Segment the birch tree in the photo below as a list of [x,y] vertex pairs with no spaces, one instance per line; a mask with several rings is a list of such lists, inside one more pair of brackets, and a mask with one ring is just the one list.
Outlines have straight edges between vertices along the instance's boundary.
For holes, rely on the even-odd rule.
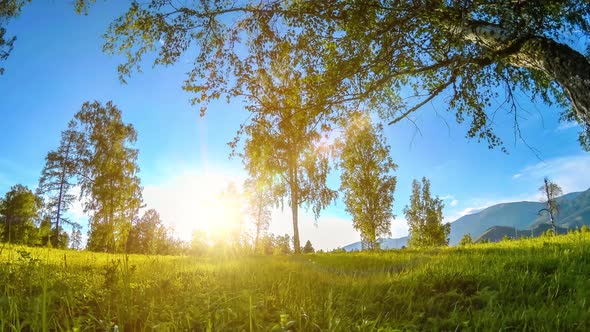
[[362,243],[363,249],[375,250],[379,248],[377,241],[379,237],[390,234],[391,221],[394,217],[393,212],[394,193],[397,181],[393,173],[397,167],[390,156],[390,149],[381,132],[381,126],[373,126],[368,115],[359,114],[349,124],[344,132],[343,145],[340,157],[341,179],[341,190],[343,191],[346,210],[353,217],[353,227],[361,232]]
[[551,227],[552,227],[553,234],[557,234],[556,230],[555,221],[555,217],[559,212],[559,206],[557,202],[557,197],[563,194],[561,187],[547,178],[546,176],[544,179],[544,184],[539,189],[543,196],[543,203],[545,204],[545,208],[541,209],[538,213],[545,212],[549,213]]
[[[409,117],[424,105],[437,100],[456,116],[458,122],[469,121],[467,137],[486,142],[491,147],[502,146],[502,141],[494,132],[492,114],[501,108],[514,117],[515,132],[519,133],[517,105],[514,90],[522,90],[535,101],[558,105],[563,121],[576,121],[581,125],[580,142],[585,148],[590,149],[590,62],[584,52],[590,51],[590,2],[579,0],[549,1],[525,0],[480,0],[458,1],[423,0],[384,1],[380,0],[356,1],[275,0],[234,2],[207,0],[180,3],[172,0],[151,0],[144,3],[132,2],[127,12],[113,22],[106,33],[105,52],[124,55],[126,60],[118,67],[123,81],[140,68],[148,54],[155,51],[153,65],[170,65],[192,57],[194,66],[184,81],[183,89],[194,94],[192,102],[204,111],[208,108],[208,102],[223,97],[233,98],[243,93],[251,73],[259,69],[261,58],[271,59],[285,41],[295,46],[287,51],[299,61],[299,68],[316,70],[321,73],[318,101],[345,106],[359,100],[385,112],[390,125]],[[79,9],[94,1],[79,0]]]

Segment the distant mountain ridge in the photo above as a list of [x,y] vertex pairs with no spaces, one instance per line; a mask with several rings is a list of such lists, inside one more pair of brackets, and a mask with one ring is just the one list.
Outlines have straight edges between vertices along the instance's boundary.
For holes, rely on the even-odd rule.
[[[537,236],[540,231],[548,228],[549,218],[546,213],[539,215],[539,211],[544,208],[544,204],[540,202],[520,201],[522,202],[511,202],[494,205],[472,214],[466,215],[451,223],[450,244],[455,246],[465,234],[470,234],[473,239],[487,238],[496,241],[501,234],[500,240],[505,234],[512,238],[511,234],[525,234]],[[590,189],[582,192],[574,192],[566,194],[557,198],[560,209],[559,213],[556,217],[556,225],[560,228],[559,232],[565,232],[569,229],[573,229],[585,225],[590,225]],[[398,249],[407,245],[408,236],[396,239],[388,238],[380,240],[382,249]],[[360,250],[362,245],[359,241],[343,247],[346,251]]]

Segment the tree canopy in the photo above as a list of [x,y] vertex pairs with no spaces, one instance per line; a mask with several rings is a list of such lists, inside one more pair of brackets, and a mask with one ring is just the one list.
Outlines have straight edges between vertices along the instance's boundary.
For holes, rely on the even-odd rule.
[[[14,44],[16,40],[16,36],[9,36],[7,33],[6,26],[10,19],[14,18],[20,15],[21,10],[25,3],[31,0],[1,0],[0,3],[0,62],[4,61],[8,58],[14,47]],[[0,75],[4,74],[4,68],[0,66]]]
[[414,179],[412,185],[412,193],[410,199],[410,205],[405,207],[404,211],[409,227],[409,245],[412,247],[431,247],[435,246],[448,245],[450,230],[450,223],[443,224],[443,217],[442,212],[444,205],[441,199],[437,197],[433,197],[430,192],[430,181],[423,176],[421,183]]
[[3,232],[1,241],[21,244],[34,245],[37,239],[37,232],[36,223],[38,223],[39,213],[42,206],[42,199],[31,191],[28,187],[19,184],[11,187],[4,197],[0,199],[0,219]]
[[137,172],[140,170],[137,164],[138,150],[129,146],[135,142],[137,134],[133,126],[122,121],[121,111],[111,102],[107,102],[104,106],[97,101],[84,103],[81,109],[75,116],[73,127],[82,136],[82,142],[78,144],[80,159],[80,165],[79,182],[83,196],[88,199],[84,202],[84,212],[90,212],[90,229],[88,243],[88,248],[97,251],[124,251],[127,241],[127,237],[132,226],[131,221],[137,214],[142,202],[142,190]]
[[[183,85],[183,89],[194,93],[193,103],[205,111],[209,102],[224,96],[230,98],[244,94],[254,73],[268,64],[277,54],[286,53],[299,62],[292,69],[303,72],[315,70],[317,85],[315,103],[330,106],[325,112],[333,111],[336,106],[354,110],[361,103],[380,110],[391,124],[406,118],[425,104],[437,98],[455,115],[458,122],[469,121],[468,137],[485,141],[491,147],[502,146],[502,141],[494,132],[493,115],[501,107],[514,115],[516,132],[520,131],[514,91],[520,89],[536,100],[560,106],[563,121],[576,121],[581,124],[580,143],[590,149],[590,96],[587,92],[590,86],[590,64],[588,60],[590,28],[590,2],[579,0],[549,1],[530,0],[472,1],[347,1],[283,0],[233,2],[208,0],[180,3],[170,0],[152,0],[145,3],[132,2],[127,12],[112,23],[106,35],[105,51],[126,55],[126,61],[118,67],[122,81],[142,66],[144,57],[151,52],[156,52],[154,65],[169,65],[191,56],[194,64]],[[79,0],[82,9],[91,1]]]

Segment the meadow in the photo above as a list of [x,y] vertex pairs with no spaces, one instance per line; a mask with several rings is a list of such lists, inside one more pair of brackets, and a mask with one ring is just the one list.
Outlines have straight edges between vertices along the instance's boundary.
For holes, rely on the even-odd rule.
[[574,233],[569,235],[426,250],[399,250],[368,253],[333,253],[292,256],[203,257],[177,257],[103,254],[80,251],[5,246],[0,255],[0,331],[329,331],[584,331],[590,329],[590,239],[590,233]]

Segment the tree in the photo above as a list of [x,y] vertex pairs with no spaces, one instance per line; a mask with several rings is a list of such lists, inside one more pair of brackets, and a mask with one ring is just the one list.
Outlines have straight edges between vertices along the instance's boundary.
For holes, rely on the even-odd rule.
[[303,253],[314,253],[315,251],[315,250],[312,245],[310,241],[311,240],[307,240],[307,243],[306,241],[305,245],[302,250]]
[[83,137],[74,128],[74,122],[72,121],[68,124],[68,129],[62,132],[60,145],[56,151],[50,151],[45,158],[45,165],[41,173],[37,193],[47,197],[46,206],[51,217],[53,217],[54,231],[50,238],[53,246],[57,248],[59,235],[61,231],[61,222],[72,224],[69,220],[63,218],[63,213],[67,211],[71,204],[77,197],[70,192],[76,183],[75,178],[76,174],[79,173],[79,157],[77,153],[80,152],[79,145],[83,143]]
[[127,240],[127,244],[126,248],[128,253],[137,253],[154,255],[155,254],[164,254],[167,246],[168,238],[168,232],[160,217],[159,213],[155,209],[150,209],[145,212],[141,218],[134,220]]
[[277,235],[274,240],[274,254],[290,254],[292,253],[291,244],[291,240],[290,235],[286,234],[282,236],[278,235]]
[[18,184],[11,187],[10,189],[0,201],[0,214],[4,230],[3,242],[31,245],[35,244],[38,237],[38,231],[35,224],[42,206],[42,202],[41,198],[34,194],[28,187]]
[[471,235],[468,233],[461,238],[461,239],[459,243],[460,246],[464,246],[468,245],[473,244],[473,241]]
[[[0,61],[5,61],[13,50],[16,37],[14,36],[10,37],[6,35],[7,30],[6,30],[5,26],[10,19],[17,17],[20,15],[21,10],[25,3],[31,0],[1,0],[0,3]],[[0,66],[0,75],[4,74],[4,68]]]
[[443,219],[442,212],[444,205],[441,199],[437,197],[433,198],[430,192],[430,181],[423,177],[422,180],[422,185],[416,180],[413,181],[412,188],[412,194],[410,198],[410,207],[406,206],[404,211],[409,227],[409,246],[414,247],[427,247],[448,245],[448,237],[450,233],[450,223],[442,224]]
[[249,80],[248,92],[244,94],[248,102],[246,108],[252,113],[250,121],[240,129],[235,140],[230,144],[235,152],[241,137],[245,135],[244,150],[240,155],[251,177],[268,179],[270,198],[275,202],[287,201],[292,213],[294,252],[299,253],[301,249],[298,226],[298,210],[300,206],[311,207],[316,220],[322,210],[334,200],[337,193],[326,186],[326,180],[330,167],[330,152],[322,143],[322,139],[330,130],[331,120],[321,108],[314,103],[316,84],[313,73],[304,73],[287,70],[290,66],[297,66],[297,60],[277,54],[269,65],[269,71],[259,70]]
[[555,183],[551,181],[545,176],[543,186],[540,187],[539,190],[543,195],[543,199],[542,201],[545,205],[545,207],[539,211],[539,215],[543,211],[548,213],[550,217],[550,221],[552,229],[554,235],[558,234],[557,233],[555,225],[555,217],[559,212],[559,206],[557,202],[557,198],[562,194],[562,190],[560,186]]
[[262,179],[258,178],[250,178],[245,181],[245,187],[247,199],[247,211],[249,216],[253,223],[255,236],[254,237],[254,252],[259,253],[262,249],[261,244],[261,240],[268,230],[271,219],[271,212],[268,204],[271,202],[270,192],[268,187]]
[[[127,60],[117,68],[123,81],[139,68],[146,53],[156,51],[153,65],[169,65],[184,59],[183,55],[197,50],[193,68],[184,82],[183,89],[196,94],[192,101],[206,111],[209,102],[224,96],[240,96],[251,82],[251,73],[268,67],[259,59],[274,59],[276,54],[287,53],[299,63],[291,69],[304,72],[309,70],[320,72],[316,101],[353,109],[347,105],[360,100],[387,113],[391,124],[400,121],[436,98],[447,105],[448,110],[455,111],[457,122],[470,121],[467,137],[486,141],[490,147],[501,145],[501,140],[494,134],[491,116],[500,106],[513,113],[518,134],[518,110],[513,91],[520,89],[547,104],[557,103],[563,111],[563,121],[578,121],[582,126],[580,141],[586,149],[590,149],[590,74],[590,62],[580,49],[590,48],[590,2],[579,0],[549,1],[480,0],[466,1],[318,1],[312,0],[284,1],[280,0],[233,2],[207,0],[180,4],[171,0],[152,0],[145,3],[132,2],[128,11],[112,23],[106,35],[105,51],[125,55]],[[406,92],[423,99],[402,98]],[[80,0],[81,8],[93,1]],[[408,105],[407,100],[418,100]],[[284,48],[285,42],[293,46]]]
[[122,121],[121,111],[110,102],[103,106],[98,101],[84,103],[81,109],[75,116],[73,126],[83,139],[80,145],[80,170],[79,179],[82,196],[87,198],[84,204],[84,211],[90,213],[90,226],[87,247],[92,251],[124,252],[132,220],[137,214],[142,202],[140,180],[137,175],[139,168],[137,164],[138,150],[128,146],[136,141],[137,134],[133,126]]
[[82,239],[81,226],[77,225],[73,227],[71,238],[71,246],[73,249],[78,250],[82,249]]
[[379,237],[390,234],[391,221],[394,217],[393,212],[394,192],[396,184],[396,178],[392,173],[398,167],[393,162],[389,154],[390,150],[382,134],[382,126],[373,126],[368,115],[358,114],[347,127],[344,134],[344,145],[342,149],[340,166],[342,170],[341,175],[341,189],[344,193],[344,202],[346,206],[346,211],[352,215],[353,225],[361,234],[363,248],[371,250],[378,249],[379,245],[377,241]]

